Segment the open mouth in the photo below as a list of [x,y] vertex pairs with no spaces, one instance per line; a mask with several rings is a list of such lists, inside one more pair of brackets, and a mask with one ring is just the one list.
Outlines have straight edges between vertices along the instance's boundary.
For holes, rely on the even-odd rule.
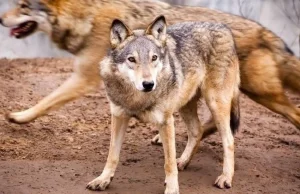
[[12,29],[10,34],[12,35],[10,36],[13,36],[17,38],[22,38],[27,36],[31,34],[36,30],[38,26],[37,22],[33,21],[27,21],[29,22],[25,22],[16,27]]

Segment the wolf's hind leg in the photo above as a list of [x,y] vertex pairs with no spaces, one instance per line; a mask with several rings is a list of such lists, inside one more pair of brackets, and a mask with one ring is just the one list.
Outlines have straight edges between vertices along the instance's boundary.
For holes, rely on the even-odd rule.
[[155,138],[152,138],[151,143],[154,145],[162,145],[162,143],[161,136],[158,134],[153,137]]
[[119,117],[112,115],[111,138],[110,144],[109,153],[106,164],[103,171],[101,175],[89,183],[88,182],[87,188],[91,190],[104,190],[108,187],[111,182],[113,178],[119,161],[119,157],[121,149],[121,146],[123,142],[126,129],[128,125],[129,119],[128,117]]
[[262,49],[257,49],[249,54],[245,60],[240,64],[241,70],[241,88],[242,92],[249,96],[253,100],[258,103],[279,114],[283,115],[299,129],[300,129],[300,110],[289,100],[284,91],[284,88],[287,87],[299,93],[300,82],[299,73],[299,60],[293,56],[288,56],[286,63],[279,64],[276,60],[276,54],[266,48],[260,48]]
[[223,158],[223,171],[221,175],[216,179],[215,185],[220,188],[231,188],[232,184],[232,180],[234,173],[234,138],[231,129],[230,125],[231,101],[229,101],[225,94],[219,93],[213,89],[205,92],[207,104],[212,114],[217,127],[221,134],[224,153]]
[[177,159],[177,165],[179,170],[184,170],[187,166],[196,152],[199,146],[199,144],[203,134],[203,129],[199,120],[197,112],[197,101],[199,100],[194,98],[186,105],[179,110],[180,114],[182,118],[186,125],[187,129],[188,137],[188,141],[184,151],[181,156],[181,157]]
[[[217,130],[216,126],[213,120],[213,118],[211,118],[203,125],[202,129],[203,127],[203,134],[201,138],[201,140],[202,140],[208,137],[216,132]],[[152,144],[155,145],[162,145],[162,141],[160,136],[158,133],[156,136],[155,135],[151,141]]]
[[266,95],[256,95],[252,93],[245,91],[243,92],[248,95],[251,99],[263,105],[269,109],[284,116],[299,129],[300,129],[300,109],[290,102],[288,98],[285,95],[283,91],[281,93]]

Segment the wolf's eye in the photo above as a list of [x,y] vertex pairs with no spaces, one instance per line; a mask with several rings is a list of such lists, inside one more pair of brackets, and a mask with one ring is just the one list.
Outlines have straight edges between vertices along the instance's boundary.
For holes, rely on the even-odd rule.
[[152,61],[156,61],[158,57],[156,56],[158,55],[153,55],[152,57]]
[[129,57],[128,60],[129,61],[133,63],[137,62],[136,61],[134,57]]

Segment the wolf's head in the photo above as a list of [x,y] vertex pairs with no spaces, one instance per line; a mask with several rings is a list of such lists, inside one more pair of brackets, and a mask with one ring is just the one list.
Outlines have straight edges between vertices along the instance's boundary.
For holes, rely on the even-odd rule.
[[139,30],[131,31],[122,21],[118,20],[114,20],[111,29],[111,35],[110,40],[112,48],[110,55],[112,62],[118,72],[124,77],[132,82],[138,90],[146,92],[150,92],[156,88],[158,75],[162,69],[165,52],[166,30],[166,21],[164,16],[160,16],[151,23],[146,30]]
[[17,7],[11,10],[6,13],[0,18],[0,22],[3,26],[11,28],[11,35],[17,38],[23,38],[28,36],[39,30],[43,31],[50,34],[52,29],[51,30],[51,25],[49,21],[49,14],[48,16],[49,11],[46,5],[46,0],[20,0]]

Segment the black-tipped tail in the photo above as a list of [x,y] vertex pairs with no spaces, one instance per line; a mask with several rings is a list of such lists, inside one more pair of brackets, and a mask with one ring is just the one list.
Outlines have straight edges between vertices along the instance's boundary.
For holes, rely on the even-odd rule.
[[239,98],[237,94],[236,98],[235,96],[232,102],[230,116],[230,124],[231,130],[233,135],[237,132],[240,124],[240,115]]

